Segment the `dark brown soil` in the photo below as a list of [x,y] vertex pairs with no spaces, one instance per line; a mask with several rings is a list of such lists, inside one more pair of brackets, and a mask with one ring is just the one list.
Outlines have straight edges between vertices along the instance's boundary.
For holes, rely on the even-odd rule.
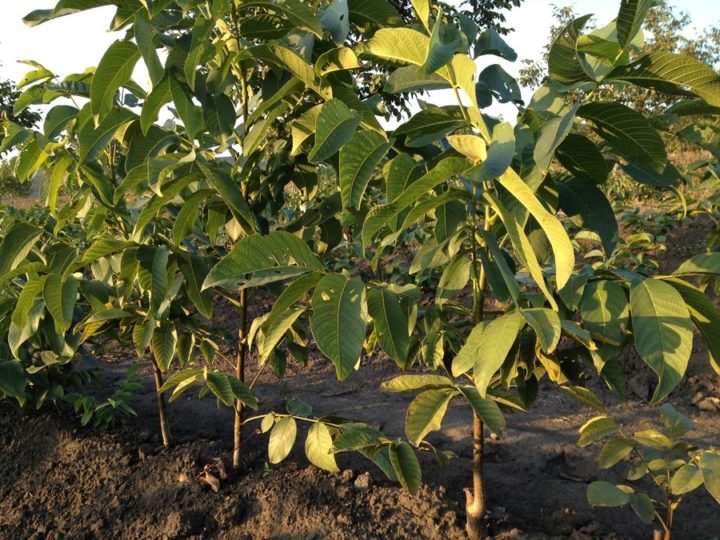
[[[229,471],[232,421],[231,412],[209,399],[199,400],[190,393],[168,407],[174,446],[165,450],[159,442],[154,392],[148,371],[144,390],[139,392],[134,405],[139,415],[112,431],[80,428],[77,419],[50,408],[24,416],[6,406],[0,406],[0,539],[120,538],[337,539],[371,538],[464,539],[464,489],[469,483],[471,411],[459,403],[451,405],[441,431],[427,437],[438,449],[453,451],[458,457],[442,468],[426,453],[421,454],[424,486],[415,496],[405,493],[360,456],[337,455],[342,474],[332,475],[310,466],[303,454],[301,441],[285,463],[271,467],[266,464],[267,438],[246,427],[245,470]],[[531,412],[509,415],[507,433],[501,440],[488,439],[486,465],[490,534],[500,539],[523,538],[652,538],[652,527],[640,522],[629,509],[593,509],[584,498],[587,484],[596,479],[620,480],[610,472],[597,469],[597,447],[577,448],[577,430],[593,413],[549,384],[541,384],[539,400]],[[412,396],[381,393],[379,383],[397,373],[393,363],[381,358],[364,360],[361,369],[339,384],[329,363],[312,354],[309,366],[290,366],[286,380],[278,385],[271,374],[263,372],[257,389],[264,411],[281,410],[291,396],[312,404],[316,415],[334,414],[376,424],[391,436],[403,437],[405,409]],[[720,411],[699,405],[720,396],[720,378],[708,369],[707,350],[698,335],[689,374],[669,400],[696,422],[693,439],[706,445],[720,445]],[[622,360],[628,370],[630,402],[620,403],[594,381],[593,386],[611,406],[611,413],[631,431],[656,426],[657,413],[645,404],[655,380],[648,368],[629,351]],[[675,539],[720,539],[720,508],[703,489],[687,497],[676,516]],[[134,355],[110,344],[101,375],[107,389],[124,374]],[[216,493],[196,477],[209,465],[221,457],[229,472]],[[230,313],[220,311],[219,322],[234,320]]]

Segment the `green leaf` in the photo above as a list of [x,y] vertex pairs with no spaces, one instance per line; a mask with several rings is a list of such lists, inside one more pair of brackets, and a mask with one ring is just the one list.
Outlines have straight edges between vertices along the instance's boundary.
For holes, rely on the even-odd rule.
[[275,231],[267,235],[257,235],[244,238],[237,242],[231,252],[212,268],[203,285],[203,289],[214,287],[243,288],[256,286],[282,280],[312,271],[323,271],[323,266],[304,241],[289,233],[282,231]]
[[[149,320],[141,323],[136,323],[133,329],[133,342],[135,346],[138,358],[144,357],[147,347],[150,345],[151,339],[155,329],[154,320]],[[167,380],[164,386],[171,387],[170,383],[170,379]]]
[[18,267],[32,249],[38,238],[42,235],[42,230],[28,223],[16,221],[8,228],[6,233],[0,244],[0,253],[2,253],[2,257],[0,257],[0,276],[4,275],[8,272]]
[[79,111],[77,108],[69,105],[57,105],[48,111],[43,126],[43,133],[47,138],[52,139],[58,136],[64,130],[68,123],[78,115]]
[[337,47],[324,53],[319,56],[315,64],[317,71],[322,75],[333,72],[357,69],[362,67],[358,59],[353,50],[347,47]]
[[429,38],[416,30],[408,28],[382,28],[375,33],[370,40],[357,46],[356,50],[361,56],[366,55],[394,64],[422,66],[426,60],[429,44]]
[[632,442],[630,440],[622,438],[616,438],[610,440],[603,445],[598,460],[600,468],[605,469],[609,469],[626,457],[632,452],[633,446]]
[[205,376],[207,385],[212,394],[224,404],[229,407],[233,406],[235,400],[228,376],[222,372],[216,371],[208,371]]
[[305,444],[305,452],[308,459],[312,464],[324,470],[331,472],[340,472],[332,451],[333,447],[333,443],[330,431],[326,425],[322,423],[315,423],[310,427]]
[[409,492],[414,493],[420,486],[422,482],[421,469],[415,453],[410,445],[402,441],[395,441],[390,444],[388,448],[388,456],[394,470],[401,485]]
[[549,52],[548,59],[548,72],[550,77],[555,80],[564,84],[571,84],[588,80],[588,76],[580,63],[577,56],[576,49],[577,40],[586,24],[592,15],[585,15],[574,20],[567,24],[558,35]]
[[178,115],[183,124],[188,135],[192,138],[196,138],[204,128],[203,111],[192,102],[192,92],[186,84],[181,82],[174,77],[170,77],[169,81],[172,100]]
[[503,434],[506,426],[505,418],[495,400],[482,398],[477,390],[474,386],[464,386],[458,386],[458,390],[462,393],[472,407],[473,411],[493,433]]
[[421,393],[412,401],[408,408],[405,425],[406,433],[409,441],[418,447],[428,433],[439,430],[450,400],[458,393],[455,389],[439,389],[437,390],[428,390]]
[[710,362],[715,371],[720,375],[720,334],[717,330],[720,326],[720,314],[714,304],[705,293],[686,282],[678,279],[668,278],[667,282],[675,288],[680,294],[685,302],[694,323],[703,336],[707,344],[710,358]]
[[681,295],[669,284],[659,280],[649,278],[641,281],[632,287],[630,294],[630,307],[636,348],[639,354],[658,375],[659,381],[652,399],[652,403],[657,403],[667,396],[679,382],[685,373],[692,349],[693,333],[689,312]]
[[461,292],[470,280],[472,263],[471,259],[465,256],[459,256],[454,259],[445,269],[441,275],[437,287],[436,304],[440,306],[445,304],[450,300]]
[[305,312],[305,308],[299,307],[290,308],[277,315],[271,320],[264,323],[261,327],[262,332],[256,336],[255,340],[258,348],[258,362],[260,366],[264,365],[272,353],[288,331],[299,317]]
[[172,101],[172,96],[169,78],[165,77],[156,84],[145,100],[142,109],[140,120],[143,133],[147,133],[150,128],[157,119],[161,108],[166,104]]
[[175,219],[172,231],[174,240],[176,244],[180,244],[192,232],[194,224],[197,222],[199,215],[199,207],[215,192],[212,190],[199,190],[188,197],[183,204]]
[[456,53],[465,52],[468,46],[467,38],[457,27],[452,24],[443,24],[443,13],[441,9],[438,13],[432,32],[428,46],[428,53],[424,63],[418,70],[420,74],[428,74],[433,73],[450,62]]
[[707,65],[687,55],[664,52],[655,52],[643,56],[629,65],[622,66],[614,70],[608,75],[607,79],[629,82],[639,86],[656,89],[665,93],[671,94],[688,95],[688,90],[712,106],[720,106],[720,75]]
[[372,287],[369,292],[367,301],[369,314],[373,320],[381,347],[389,357],[393,359],[399,366],[404,366],[408,356],[410,344],[410,337],[408,333],[408,317],[406,312],[402,307],[400,297],[385,287]]
[[700,467],[702,471],[705,486],[709,494],[720,504],[720,454],[713,453],[706,451],[702,456],[700,462]]
[[199,159],[196,163],[207,179],[211,187],[216,190],[219,195],[228,207],[235,218],[247,234],[252,234],[255,229],[255,219],[243,194],[238,181],[233,177],[230,164],[219,160],[207,161]]
[[415,66],[406,66],[395,69],[387,79],[383,90],[387,93],[392,94],[414,91],[425,91],[452,87],[450,83],[442,77],[434,73],[426,75],[419,73]]
[[561,326],[559,316],[555,311],[545,308],[521,309],[522,316],[533,329],[539,340],[542,350],[546,353],[552,353],[556,348],[561,336]]
[[620,45],[624,48],[632,41],[641,29],[646,16],[649,10],[654,4],[653,0],[622,0],[617,19],[617,38]]
[[392,5],[386,0],[348,0],[350,19],[352,23],[366,29],[389,26],[395,26],[403,24],[401,17]]
[[349,279],[340,275],[327,275],[318,283],[312,298],[313,313],[310,320],[312,331],[319,349],[334,363],[338,379],[343,380],[348,376],[358,362],[361,354],[365,337],[366,324],[363,317],[364,307],[364,284],[358,279]]
[[712,253],[703,253],[695,256],[682,263],[673,273],[673,275],[682,275],[705,274],[720,275],[720,252],[716,252]]
[[208,291],[202,291],[202,285],[208,273],[208,268],[205,260],[201,257],[191,253],[186,254],[188,255],[179,256],[177,260],[179,268],[185,279],[185,289],[188,296],[198,310],[200,314],[209,319],[213,317],[213,295]]
[[584,447],[594,442],[616,433],[618,429],[616,422],[607,416],[602,415],[593,418],[586,422],[579,430],[580,436],[577,442],[578,446]]
[[458,375],[462,373],[465,365],[472,362],[474,383],[479,392],[481,397],[485,398],[488,386],[492,378],[504,362],[525,322],[520,312],[514,311],[503,314],[490,322],[478,331],[478,326],[473,330],[465,344],[460,350],[453,363],[453,374]]
[[561,164],[573,175],[579,178],[595,183],[602,183],[606,181],[610,171],[607,162],[598,148],[591,140],[584,136],[576,133],[570,133],[567,136],[556,150],[556,157]]
[[340,151],[339,181],[341,194],[344,208],[360,209],[363,195],[380,160],[385,156],[392,144],[376,131],[358,131],[352,138]]
[[307,4],[298,0],[250,0],[239,3],[239,9],[245,9],[264,8],[284,17],[293,24],[303,29],[311,32],[321,39],[323,35],[323,29],[320,21],[309,8]]
[[421,147],[440,139],[450,132],[467,125],[467,121],[465,120],[459,107],[453,106],[446,107],[429,107],[415,114],[411,119],[400,126],[394,131],[393,136],[406,135],[406,147]]
[[517,60],[517,54],[505,41],[500,35],[495,28],[489,27],[479,35],[475,47],[475,56],[478,56],[490,54],[498,56],[508,61],[513,62]]
[[7,397],[17,398],[19,403],[24,403],[25,397],[25,390],[27,383],[25,372],[22,363],[18,360],[0,360],[0,392],[4,393]]
[[346,40],[349,33],[349,12],[347,0],[334,0],[325,10],[321,16],[320,20],[324,28],[328,30],[332,36],[336,44],[341,44]]
[[670,488],[673,495],[681,495],[694,490],[698,487],[703,484],[704,479],[701,469],[694,463],[688,463],[677,469],[672,478],[670,484]]
[[228,378],[234,397],[248,407],[256,410],[259,406],[259,401],[248,385],[235,377],[229,376]]
[[651,523],[655,516],[655,508],[652,499],[646,494],[642,493],[634,494],[634,493],[629,496],[631,497],[630,502],[632,509],[639,518],[646,523]]
[[360,123],[360,117],[357,112],[351,110],[342,101],[334,99],[324,103],[318,115],[315,130],[315,145],[308,155],[308,160],[312,163],[318,163],[326,160],[335,154],[347,143],[352,139]]
[[577,115],[588,120],[596,133],[610,144],[617,153],[632,162],[636,161],[648,165],[659,172],[663,171],[667,162],[667,158],[664,144],[656,129],[643,115],[618,102],[598,102],[584,104],[577,110]]
[[433,374],[420,374],[416,375],[401,375],[380,384],[383,391],[396,392],[416,391],[434,389],[455,388],[453,381],[447,377]]
[[543,172],[547,171],[559,146],[562,144],[572,129],[574,124],[575,114],[577,110],[577,106],[568,110],[562,115],[557,115],[553,116],[544,123],[539,132],[535,146],[533,156],[537,165]]
[[74,309],[79,286],[77,281],[71,276],[63,283],[63,277],[59,274],[53,273],[48,275],[43,288],[43,298],[49,311],[53,318],[55,325],[56,333],[62,334],[69,329],[72,323]]
[[271,430],[268,447],[269,463],[274,464],[280,463],[287,457],[292,449],[297,435],[297,427],[295,419],[291,417],[281,417],[275,424]]
[[155,44],[153,40],[155,31],[152,25],[145,19],[140,16],[136,16],[133,29],[134,29],[135,38],[147,69],[153,86],[154,87],[161,81],[164,75],[164,68],[158,56]]
[[568,217],[576,217],[580,225],[598,233],[600,237],[606,254],[612,254],[616,246],[619,232],[617,222],[613,208],[604,193],[591,182],[583,178],[570,177],[555,183],[559,196],[559,205]]
[[506,172],[512,161],[515,151],[515,136],[512,124],[505,122],[496,125],[493,129],[492,134],[492,139],[488,148],[486,161],[484,163],[483,171],[486,177],[493,179],[497,178]]
[[129,110],[122,108],[115,108],[106,115],[96,128],[92,122],[87,122],[81,130],[78,137],[79,147],[78,155],[81,162],[85,162],[95,159],[100,152],[106,148],[117,132],[122,126],[136,119],[138,117]]
[[177,342],[177,332],[173,324],[166,324],[154,330],[150,343],[154,359],[158,367],[162,372],[166,372],[169,368],[175,353]]
[[100,61],[93,77],[90,92],[90,96],[92,112],[95,117],[96,124],[100,124],[113,108],[115,94],[119,88],[129,81],[135,66],[141,55],[137,45],[129,41],[115,41],[107,50]]
[[[508,168],[506,172],[498,178],[498,182],[510,192],[530,213],[538,223],[550,242],[554,256],[557,288],[561,289],[568,281],[575,267],[574,248],[562,224],[556,216],[547,211],[530,187],[515,172],[512,168]],[[508,226],[508,220],[515,218],[507,215],[502,217],[504,225]]]

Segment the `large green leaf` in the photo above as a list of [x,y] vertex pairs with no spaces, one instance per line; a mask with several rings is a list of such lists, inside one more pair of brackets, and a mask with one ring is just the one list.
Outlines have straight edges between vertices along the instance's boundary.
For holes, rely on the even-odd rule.
[[539,132],[534,150],[534,159],[537,165],[543,172],[547,171],[558,147],[561,145],[573,127],[577,106],[568,110],[564,110],[562,115],[557,115],[548,119],[541,128]]
[[119,88],[130,80],[134,67],[140,57],[140,52],[137,45],[129,41],[116,41],[107,50],[100,61],[93,77],[90,92],[91,107],[96,120],[96,125],[100,123],[113,108],[115,94]]
[[115,108],[105,115],[102,121],[97,127],[91,122],[87,122],[81,130],[78,137],[79,147],[78,152],[80,161],[89,161],[94,159],[101,151],[105,149],[120,128],[133,120],[137,119],[136,115],[127,109],[123,108]]
[[705,486],[709,494],[720,504],[720,455],[718,454],[706,451],[704,452],[700,461],[700,467],[702,471]]
[[394,64],[422,66],[427,58],[429,43],[429,38],[418,31],[410,28],[384,28],[377,31],[370,40],[357,46],[356,51],[361,55],[371,56]]
[[422,391],[432,389],[455,388],[453,381],[449,378],[441,375],[431,374],[415,374],[413,375],[400,375],[388,381],[384,381],[381,385],[382,390],[392,392]]
[[202,291],[202,285],[208,273],[208,268],[204,259],[196,254],[189,253],[178,257],[177,261],[179,268],[185,279],[185,289],[188,296],[198,310],[200,314],[209,319],[212,318],[213,310],[213,296],[210,291]]
[[[512,168],[508,168],[506,172],[498,178],[498,182],[510,192],[530,213],[538,223],[550,242],[554,256],[557,286],[560,290],[567,282],[574,269],[575,261],[573,246],[562,224],[556,216],[548,212],[529,186],[515,172]],[[510,216],[504,216],[503,221],[507,227],[507,219],[515,219]]]
[[507,122],[496,124],[492,131],[492,138],[487,151],[487,158],[483,165],[483,171],[486,177],[493,179],[497,178],[506,172],[510,166],[515,153],[516,140],[513,128],[511,124]]
[[0,392],[4,393],[6,397],[12,397],[17,399],[21,404],[24,403],[27,380],[24,367],[19,360],[0,360]]
[[164,76],[153,88],[146,98],[143,104],[140,120],[142,131],[146,133],[157,119],[161,108],[166,104],[172,101],[172,94],[170,84],[170,79]]
[[665,167],[667,159],[664,143],[657,131],[649,121],[641,114],[618,102],[596,102],[585,104],[578,109],[577,115],[589,121],[597,134],[608,142],[617,153],[629,160],[644,163],[661,172]]
[[366,322],[363,316],[364,310],[364,284],[358,279],[349,279],[340,275],[327,275],[318,284],[313,294],[311,324],[312,332],[319,349],[334,363],[338,379],[343,380],[348,376],[359,361],[365,339]]
[[267,235],[255,235],[244,238],[237,242],[231,252],[212,268],[203,285],[203,289],[214,287],[246,288],[294,277],[314,270],[322,272],[323,266],[304,241],[289,233],[282,231],[275,231]]
[[406,433],[409,441],[416,446],[420,444],[426,435],[431,432],[439,430],[450,400],[458,393],[455,389],[438,389],[436,390],[428,390],[421,393],[412,401],[408,408],[405,425]]
[[[584,289],[580,303],[580,308],[584,326],[589,331],[603,340],[620,345],[624,342],[629,313],[628,298],[624,288],[618,282],[607,280],[590,281]],[[609,353],[618,350],[616,345],[613,349],[608,349],[608,345],[604,343],[599,344],[601,352],[605,350]]]
[[299,307],[293,307],[285,310],[270,321],[263,324],[261,328],[262,332],[257,335],[255,339],[258,350],[258,362],[260,366],[264,365],[277,346],[284,337],[286,333],[300,316],[305,312],[305,308]]
[[43,124],[43,134],[50,139],[52,139],[56,137],[64,130],[68,123],[78,115],[79,111],[76,107],[68,105],[57,105],[48,111]]
[[406,135],[406,145],[410,147],[420,147],[440,139],[449,133],[459,128],[468,126],[460,108],[456,106],[449,106],[445,107],[429,107],[419,112],[406,122],[398,127],[393,134],[395,136]]
[[623,506],[631,502],[631,494],[627,493],[611,483],[604,481],[594,481],[587,487],[587,498],[591,505],[605,507],[614,507]]
[[362,242],[364,249],[377,233],[409,206],[415,203],[420,197],[439,185],[468,170],[472,165],[466,158],[449,157],[444,159],[428,172],[410,184],[394,201],[389,204],[375,207],[368,214],[363,224],[362,235]]
[[324,103],[317,117],[315,129],[315,145],[308,155],[308,159],[313,163],[318,163],[326,160],[335,154],[347,143],[352,139],[360,123],[360,117],[357,112],[351,110],[342,101],[334,99]]
[[169,81],[171,94],[174,107],[188,134],[191,138],[197,137],[204,128],[204,124],[203,111],[193,103],[193,95],[191,89],[183,82],[174,77],[170,77]]
[[530,308],[521,310],[522,315],[538,337],[542,350],[546,353],[552,353],[556,348],[561,336],[561,327],[559,315],[555,311],[545,308]]
[[499,407],[495,401],[491,399],[481,397],[476,387],[467,385],[458,386],[458,389],[465,397],[471,406],[474,412],[492,432],[499,434],[503,434],[506,426],[506,421]]
[[43,298],[49,311],[53,318],[57,334],[62,334],[72,325],[73,313],[79,286],[77,281],[71,276],[64,282],[61,274],[53,273],[48,275],[43,288]]
[[570,133],[564,140],[557,149],[555,154],[558,160],[570,173],[579,178],[596,183],[602,183],[606,181],[610,171],[607,162],[598,148],[591,140],[582,135],[574,133]]
[[588,80],[588,76],[579,61],[576,52],[576,44],[579,36],[591,15],[586,15],[572,21],[561,31],[550,49],[548,57],[548,71],[551,78],[565,84],[571,84]]
[[274,464],[280,463],[287,457],[292,449],[297,435],[297,425],[295,419],[291,417],[281,417],[274,425],[270,434],[268,449],[269,463]]
[[0,257],[0,277],[19,266],[31,250],[37,240],[42,235],[42,230],[28,223],[17,221],[10,226],[0,244],[0,253],[2,253],[2,257]]
[[665,93],[687,95],[689,91],[703,99],[709,104],[715,106],[720,106],[720,75],[707,65],[687,55],[664,52],[658,52],[645,55],[629,65],[615,69],[606,78],[629,82],[639,86],[653,88]]
[[411,492],[415,492],[420,486],[422,481],[420,465],[412,448],[406,443],[402,441],[395,441],[390,444],[388,450],[388,456],[393,469],[395,472],[398,480],[405,489]]
[[659,280],[647,278],[632,287],[630,294],[630,308],[634,333],[635,345],[640,355],[656,373],[660,379],[652,400],[655,404],[666,397],[679,382],[685,373],[692,349],[693,333],[690,315],[683,298],[678,291],[669,284]]
[[434,73],[426,75],[419,73],[415,66],[405,66],[396,69],[390,74],[383,89],[387,93],[394,94],[406,92],[423,90],[424,91],[446,88],[450,88],[451,84],[442,77]]
[[489,192],[484,192],[483,196],[489,203],[499,216],[503,223],[515,251],[515,255],[518,259],[526,268],[536,283],[547,299],[553,309],[557,309],[557,304],[546,283],[544,273],[522,224],[517,220],[515,216],[508,211],[500,201]]
[[163,324],[160,328],[156,328],[152,336],[150,343],[154,359],[159,369],[163,372],[168,370],[175,354],[178,339],[175,327],[171,324]]
[[361,204],[363,195],[380,160],[385,156],[391,145],[386,138],[374,131],[368,131],[357,132],[349,142],[340,151],[340,166],[339,181],[342,199],[344,207],[359,209]]
[[641,29],[644,20],[649,10],[654,4],[654,0],[622,0],[617,19],[617,38],[620,45],[624,48],[632,41]]
[[352,23],[366,29],[369,27],[386,26],[396,26],[402,24],[402,19],[391,3],[386,0],[348,0],[350,20]]
[[369,314],[373,320],[381,347],[389,357],[393,359],[400,367],[404,366],[408,355],[410,343],[410,337],[408,333],[408,317],[406,312],[402,307],[400,297],[385,287],[374,287],[369,290],[367,302]]
[[676,278],[668,278],[665,280],[679,292],[686,304],[693,321],[698,329],[702,334],[708,346],[709,358],[711,364],[715,371],[720,375],[720,332],[717,331],[720,326],[720,314],[714,304],[706,294],[689,283]]
[[340,472],[332,451],[333,447],[333,443],[330,431],[326,425],[318,422],[313,424],[309,429],[305,444],[305,452],[308,459],[313,465],[330,472]]
[[307,4],[298,0],[250,0],[237,3],[240,9],[249,9],[262,8],[283,16],[295,25],[314,34],[319,38],[322,38],[323,32],[322,24]]
[[461,348],[453,362],[453,375],[459,375],[465,372],[468,365],[473,367],[473,376],[475,385],[481,397],[485,398],[488,385],[494,375],[504,362],[525,322],[519,311],[512,311],[504,314],[485,325],[477,326],[471,333],[463,347]]
[[681,264],[679,266],[673,273],[673,275],[690,275],[694,274],[701,275],[705,274],[716,275],[720,275],[720,252],[714,252],[710,253],[704,253],[694,256]]
[[618,226],[614,211],[605,194],[591,182],[581,178],[570,177],[556,182],[555,185],[559,194],[559,205],[568,217],[576,217],[580,225],[596,232],[600,237],[606,254],[612,254],[616,246],[618,238]]
[[209,182],[210,186],[216,190],[219,195],[228,207],[235,218],[247,234],[252,234],[255,229],[255,218],[250,209],[237,179],[233,177],[231,166],[227,162],[220,160],[207,161],[199,159],[196,163]]

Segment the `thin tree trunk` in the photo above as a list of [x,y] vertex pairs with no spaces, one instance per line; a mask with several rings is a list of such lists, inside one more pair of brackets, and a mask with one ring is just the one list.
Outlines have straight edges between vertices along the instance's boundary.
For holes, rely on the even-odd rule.
[[158,408],[161,434],[163,443],[166,447],[170,445],[170,434],[167,420],[164,395],[161,390],[163,383],[162,373],[154,359],[153,361],[153,369],[157,400],[158,402]]
[[484,430],[483,421],[475,414],[473,414],[473,446],[472,469],[473,489],[465,489],[466,497],[466,511],[467,515],[466,526],[467,533],[470,540],[478,540],[484,537],[485,533],[483,522],[486,510],[483,475]]
[[[247,294],[245,288],[239,293],[240,312],[240,316],[238,336],[239,342],[235,368],[236,376],[240,381],[244,382],[245,380],[246,340],[247,306]],[[233,461],[233,466],[236,470],[241,465],[242,443],[242,427],[244,411],[244,405],[240,400],[236,400],[235,407],[234,432]]]
[[[484,425],[480,418],[473,412],[473,443],[472,466],[472,490],[465,488],[466,502],[466,531],[470,540],[479,540],[486,536],[484,521],[486,509],[483,468],[484,442]],[[473,267],[474,271],[473,284],[473,322],[476,326],[484,319],[484,310],[486,279],[485,269],[481,266],[477,250],[482,248],[478,244],[473,234]],[[489,214],[486,206],[483,227],[486,231],[489,226]],[[474,227],[478,227],[477,220]]]

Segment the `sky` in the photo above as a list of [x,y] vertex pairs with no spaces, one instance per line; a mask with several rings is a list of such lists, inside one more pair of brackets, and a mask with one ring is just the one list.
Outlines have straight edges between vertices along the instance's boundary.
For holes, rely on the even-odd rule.
[[[122,33],[113,33],[106,31],[115,8],[104,7],[54,20],[33,28],[25,26],[21,19],[28,11],[52,7],[55,3],[51,0],[4,0],[0,22],[0,79],[20,80],[30,68],[17,60],[35,60],[61,76],[80,71],[97,64],[106,48],[115,40],[122,38]],[[552,24],[553,4],[562,5],[571,4],[579,14],[594,13],[600,23],[604,24],[615,18],[620,1],[578,0],[525,0],[521,7],[511,10],[508,15],[508,25],[516,30],[506,39],[517,52],[519,59],[539,59],[547,38],[547,30]],[[687,11],[693,21],[688,31],[698,31],[708,26],[720,25],[720,3],[716,0],[675,0],[672,4],[682,11]],[[516,75],[521,63],[510,63],[492,56],[492,63],[498,62],[511,74]],[[508,105],[496,111],[501,114],[509,112]],[[146,83],[142,78],[138,78],[140,84]],[[135,77],[146,77],[142,72]]]

